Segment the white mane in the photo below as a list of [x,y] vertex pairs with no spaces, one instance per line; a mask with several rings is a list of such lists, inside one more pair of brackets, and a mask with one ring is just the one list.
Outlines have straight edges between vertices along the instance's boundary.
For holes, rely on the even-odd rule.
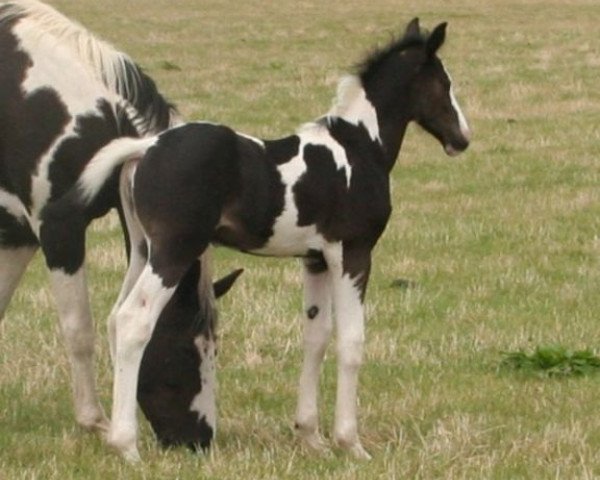
[[345,75],[339,80],[337,87],[337,94],[331,109],[328,115],[342,117],[352,108],[356,101],[364,96],[364,90],[360,78],[354,75]]
[[355,75],[346,75],[339,81],[337,89],[337,94],[333,105],[328,114],[328,117],[337,117],[342,118],[351,123],[356,125],[363,124],[368,131],[372,140],[380,142],[380,135],[377,114],[373,106],[367,97],[361,79]]
[[69,46],[89,69],[92,74],[110,90],[135,103],[138,93],[139,69],[130,67],[135,64],[127,55],[114,49],[111,45],[97,38],[82,26],[66,17],[51,7],[35,0],[13,0],[0,5],[0,23],[23,17],[34,23],[37,28],[29,33],[38,41],[42,43],[48,34],[60,40],[61,44]]

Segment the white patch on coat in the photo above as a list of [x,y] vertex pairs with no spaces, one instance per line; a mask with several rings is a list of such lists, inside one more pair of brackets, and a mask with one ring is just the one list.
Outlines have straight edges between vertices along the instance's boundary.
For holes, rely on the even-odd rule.
[[298,155],[291,160],[277,167],[281,176],[281,180],[285,187],[283,211],[275,221],[273,227],[273,234],[264,247],[253,251],[255,253],[276,256],[291,256],[304,254],[308,248],[319,248],[316,244],[321,237],[317,234],[315,225],[304,227],[298,227],[298,210],[294,200],[293,187],[306,171],[307,167],[302,157]]
[[346,177],[346,187],[350,188],[352,169],[348,161],[344,148],[332,138],[325,126],[317,123],[307,123],[296,132],[300,139],[299,152],[297,156],[277,167],[285,188],[283,212],[276,219],[273,226],[273,234],[264,247],[253,251],[253,253],[277,256],[295,256],[305,254],[308,249],[321,250],[326,242],[322,235],[318,233],[315,225],[298,226],[298,210],[294,196],[293,188],[307,171],[307,165],[304,159],[304,148],[309,145],[325,147],[330,150],[337,169],[343,169]]
[[305,147],[308,145],[323,146],[327,148],[331,151],[337,170],[343,169],[345,171],[347,187],[349,188],[351,179],[352,169],[348,161],[345,150],[330,134],[328,129],[322,125],[317,123],[307,123],[297,133],[300,138],[300,153],[302,156]]
[[0,207],[7,211],[11,215],[18,221],[22,223],[28,223],[29,215],[25,207],[19,198],[15,195],[4,190],[0,188]]
[[159,137],[137,138],[123,137],[115,139],[99,150],[87,164],[78,181],[78,186],[81,190],[84,201],[90,203],[105,183],[107,179],[117,167],[126,162],[133,159],[142,157],[150,147],[154,145]]
[[213,429],[213,437],[216,433],[217,418],[216,403],[217,384],[216,377],[216,345],[214,339],[207,339],[202,334],[193,341],[198,351],[201,360],[199,372],[201,381],[201,391],[193,399],[190,406],[190,410],[197,412],[199,420],[204,417],[207,424]]
[[[48,88],[55,92],[70,118],[61,132],[38,161],[37,170],[32,177],[32,217],[36,218],[49,199],[51,191],[51,185],[49,179],[49,167],[59,146],[68,138],[78,138],[76,119],[78,116],[93,115],[102,116],[97,107],[99,99],[104,98],[114,105],[118,97],[109,91],[105,85],[99,82],[91,70],[68,44],[61,43],[59,38],[49,35],[43,36],[44,41],[40,41],[36,32],[37,23],[25,17],[12,30],[19,39],[19,48],[25,51],[31,58],[33,65],[27,70],[25,79],[21,86],[26,97],[31,97],[42,89]],[[71,78],[83,79],[87,78],[90,80],[73,82]],[[39,232],[39,224],[33,224],[34,231]],[[65,75],[65,70],[69,70],[69,75]]]
[[358,125],[363,124],[368,131],[372,140],[381,143],[379,127],[376,110],[372,104],[367,98],[366,93],[362,85],[360,78],[354,75],[347,75],[342,78],[338,85],[337,96],[335,102],[328,115],[330,117],[339,117],[354,125]]
[[[66,55],[74,59],[75,63],[57,63],[57,67],[63,69],[63,74],[60,78],[86,78],[73,74],[64,76],[64,69],[84,67],[88,72],[87,76],[93,77],[89,83],[104,84],[108,90],[113,92],[122,91],[125,97],[134,100],[138,95],[136,78],[132,83],[130,75],[125,75],[127,70],[125,65],[133,63],[128,56],[116,50],[109,44],[97,38],[87,30],[76,22],[66,17],[51,7],[35,0],[21,0],[8,5],[3,9],[0,21],[18,16],[27,15],[17,23],[14,31],[33,48],[27,49],[28,54],[35,51],[53,50],[52,56],[47,57],[53,60],[55,53],[62,56]],[[71,88],[86,88],[85,82],[78,82]],[[137,71],[129,71],[130,74],[136,75]]]
[[39,237],[40,227],[40,215],[41,211],[48,201],[51,194],[51,185],[49,177],[49,169],[50,165],[54,159],[55,154],[60,145],[69,135],[74,133],[74,122],[70,121],[64,129],[61,135],[57,136],[49,148],[40,158],[38,162],[36,173],[31,176],[31,226],[37,237]]

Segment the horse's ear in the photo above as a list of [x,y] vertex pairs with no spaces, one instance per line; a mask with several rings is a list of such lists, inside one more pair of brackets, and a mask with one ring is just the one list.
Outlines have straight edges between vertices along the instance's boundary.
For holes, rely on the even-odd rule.
[[414,19],[409,22],[406,28],[405,35],[406,38],[411,37],[416,37],[420,35],[420,30],[419,19],[420,18],[416,17]]
[[218,298],[222,296],[230,290],[233,285],[235,281],[243,271],[243,269],[237,269],[214,283],[213,285],[215,297]]
[[429,56],[434,56],[444,42],[446,34],[447,23],[445,22],[438,25],[432,32],[428,38],[426,44],[426,50]]

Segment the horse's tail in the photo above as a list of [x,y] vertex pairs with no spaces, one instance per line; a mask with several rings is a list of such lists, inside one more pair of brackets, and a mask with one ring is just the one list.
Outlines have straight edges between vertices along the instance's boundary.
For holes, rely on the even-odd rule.
[[89,205],[100,191],[107,181],[118,167],[131,160],[141,158],[146,152],[156,141],[157,137],[136,138],[126,137],[122,137],[114,140],[99,150],[86,166],[78,180],[77,187],[81,199],[85,205]]

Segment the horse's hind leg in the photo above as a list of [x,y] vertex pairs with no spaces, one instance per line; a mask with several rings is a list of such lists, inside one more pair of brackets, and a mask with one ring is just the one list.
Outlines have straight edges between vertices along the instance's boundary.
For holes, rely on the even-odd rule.
[[95,331],[89,303],[84,260],[85,225],[70,217],[61,222],[58,217],[46,219],[42,225],[40,232],[40,240],[50,272],[50,281],[58,312],[61,330],[71,369],[72,388],[76,421],[86,429],[107,430],[108,421],[101,406],[96,392],[94,358]]
[[25,212],[18,198],[0,189],[0,320],[2,319],[14,292],[27,266],[31,260],[38,247],[37,239],[23,217],[18,213],[21,209]]
[[115,365],[116,345],[116,316],[118,310],[128,296],[139,277],[148,259],[148,254],[146,240],[144,236],[142,228],[135,212],[132,197],[132,190],[131,175],[134,170],[135,164],[130,162],[124,166],[121,172],[120,183],[120,193],[122,213],[122,227],[128,239],[129,249],[129,261],[128,268],[117,299],[109,315],[107,323],[111,360]]
[[2,319],[14,292],[26,268],[38,248],[33,246],[26,246],[14,248],[8,248],[0,245],[0,320]]

